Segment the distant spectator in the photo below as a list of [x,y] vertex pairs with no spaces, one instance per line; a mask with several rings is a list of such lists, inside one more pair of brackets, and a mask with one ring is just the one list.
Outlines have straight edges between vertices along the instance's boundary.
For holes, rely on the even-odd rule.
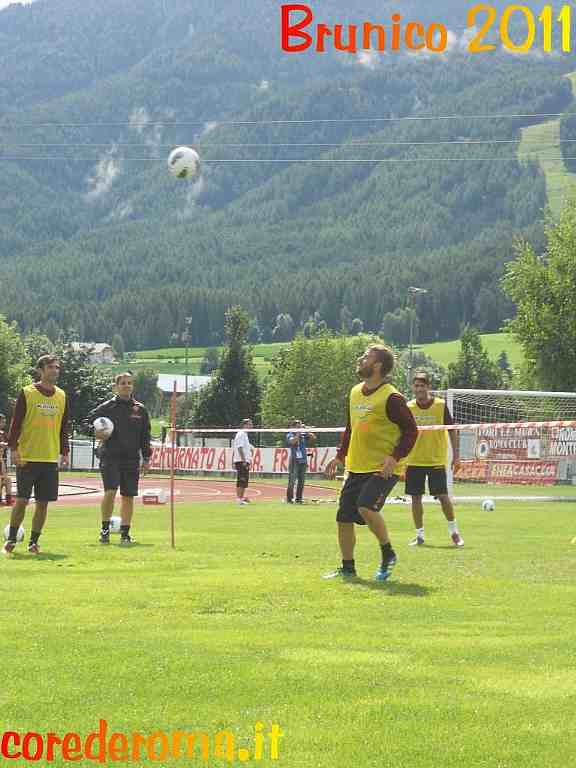
[[251,419],[243,419],[240,429],[236,433],[233,444],[233,461],[237,474],[237,498],[238,504],[248,504],[250,500],[244,497],[249,483],[249,476],[252,459],[253,447],[250,443],[247,432],[254,427]]
[[[290,425],[291,429],[286,436],[286,443],[290,451],[289,460],[289,475],[287,493],[287,502],[303,504],[303,493],[308,463],[308,457],[307,450],[309,442],[315,442],[316,438],[315,434],[307,429],[300,420],[294,419]],[[296,494],[294,498],[294,491],[296,487]]]

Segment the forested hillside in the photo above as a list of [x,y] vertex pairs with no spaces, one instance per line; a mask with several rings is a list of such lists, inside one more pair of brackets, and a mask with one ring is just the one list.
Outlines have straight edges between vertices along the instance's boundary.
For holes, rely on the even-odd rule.
[[[379,330],[384,315],[405,305],[408,285],[423,285],[421,341],[454,338],[465,321],[493,331],[514,312],[497,285],[518,233],[540,242],[542,210],[547,202],[544,180],[538,166],[515,160],[520,129],[535,119],[491,116],[566,112],[573,105],[570,84],[562,75],[571,69],[570,57],[514,56],[503,53],[470,56],[461,43],[465,18],[460,1],[403,2],[403,17],[454,21],[452,47],[442,56],[283,53],[279,40],[279,2],[268,0],[131,0],[82,3],[77,0],[39,0],[31,6],[12,6],[0,12],[0,268],[2,311],[25,330],[38,327],[52,335],[73,327],[82,338],[105,342],[120,332],[127,349],[164,346],[191,315],[193,344],[220,342],[226,305],[244,304],[253,318],[253,336],[270,339],[279,314],[290,315],[295,330],[314,313],[330,327],[339,329],[344,315],[361,320],[366,330]],[[322,2],[321,21],[387,20],[399,4],[370,1],[346,3]],[[164,164],[170,148],[181,142],[196,145],[203,160],[202,179],[194,184],[172,180]],[[433,115],[464,117],[448,120],[406,120]]]

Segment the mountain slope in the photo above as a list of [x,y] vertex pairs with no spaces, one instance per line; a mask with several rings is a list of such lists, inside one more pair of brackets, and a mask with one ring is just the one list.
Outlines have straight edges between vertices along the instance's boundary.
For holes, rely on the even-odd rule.
[[[544,177],[535,164],[519,164],[515,156],[521,130],[531,119],[422,121],[396,119],[429,115],[528,114],[565,111],[572,101],[565,60],[466,55],[456,48],[438,59],[401,55],[367,61],[344,54],[287,56],[279,48],[277,32],[279,2],[248,0],[241,4],[184,0],[127,0],[122,5],[106,0],[79,14],[76,0],[42,0],[28,8],[10,8],[0,13],[0,39],[9,83],[0,93],[0,139],[4,173],[0,179],[0,277],[3,281],[4,311],[26,328],[52,323],[104,341],[120,330],[128,347],[166,344],[188,314],[194,317],[195,344],[215,342],[221,334],[224,308],[230,302],[244,303],[268,338],[278,313],[289,312],[297,324],[319,310],[331,327],[338,327],[343,304],[370,329],[378,330],[383,313],[404,305],[407,286],[416,283],[432,288],[423,305],[429,315],[425,338],[453,336],[464,320],[493,331],[512,310],[496,286],[516,234],[523,231],[538,237],[538,221],[546,201]],[[196,143],[204,161],[203,177],[196,185],[177,184],[164,169],[167,151],[177,143]],[[461,18],[461,4],[446,0],[433,6],[416,1],[403,5],[404,17]],[[396,5],[371,2],[348,5],[346,18],[388,17]],[[321,18],[345,20],[338,2],[324,3]],[[60,64],[53,76],[52,58]]]

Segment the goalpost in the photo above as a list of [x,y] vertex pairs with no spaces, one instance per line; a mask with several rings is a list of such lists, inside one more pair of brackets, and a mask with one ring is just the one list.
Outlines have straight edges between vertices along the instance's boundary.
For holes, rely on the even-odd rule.
[[552,485],[557,484],[576,484],[576,392],[452,389],[445,391],[446,402],[456,425],[470,425],[469,429],[460,427],[457,431],[459,438],[460,466],[454,478],[449,466],[450,486],[455,481],[501,484]]

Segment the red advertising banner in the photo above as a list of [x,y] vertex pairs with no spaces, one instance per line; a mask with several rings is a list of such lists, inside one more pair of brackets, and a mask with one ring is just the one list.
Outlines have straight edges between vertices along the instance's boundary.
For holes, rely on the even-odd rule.
[[[153,451],[151,459],[151,468],[156,469],[170,469],[172,460],[174,461],[174,469],[180,471],[191,471],[195,470],[220,472],[234,470],[232,459],[232,449],[225,447],[208,447],[194,446],[173,448],[160,445],[153,445]],[[288,473],[289,448],[271,448],[254,449],[251,468],[252,472],[277,473]],[[336,454],[336,447],[325,447],[308,449],[308,471],[313,473],[324,472],[327,464]]]
[[464,482],[482,482],[496,484],[518,484],[547,485],[556,483],[558,472],[558,464],[554,461],[533,460],[529,461],[482,461],[474,460],[462,462],[455,473],[454,480]]

